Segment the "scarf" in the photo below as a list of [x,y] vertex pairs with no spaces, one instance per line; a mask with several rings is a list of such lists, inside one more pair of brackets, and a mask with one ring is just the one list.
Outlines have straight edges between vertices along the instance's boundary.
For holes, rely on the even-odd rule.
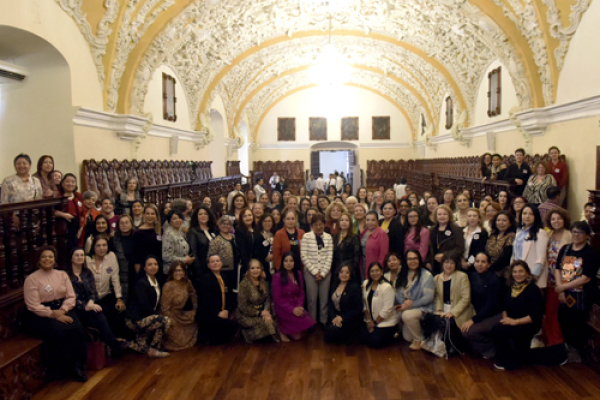
[[532,281],[532,277],[530,276],[522,283],[518,284],[516,283],[511,286],[511,297],[514,298],[518,297],[524,290]]

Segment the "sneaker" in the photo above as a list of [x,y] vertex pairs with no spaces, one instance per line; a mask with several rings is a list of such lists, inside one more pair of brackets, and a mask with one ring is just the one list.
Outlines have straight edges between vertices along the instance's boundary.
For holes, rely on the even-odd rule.
[[534,337],[531,342],[530,348],[540,348],[545,347],[544,343],[539,339],[536,337]]
[[567,358],[558,365],[562,366],[566,365],[569,361],[569,359]]
[[505,367],[497,363],[496,363],[493,365],[495,369],[504,371],[505,369]]

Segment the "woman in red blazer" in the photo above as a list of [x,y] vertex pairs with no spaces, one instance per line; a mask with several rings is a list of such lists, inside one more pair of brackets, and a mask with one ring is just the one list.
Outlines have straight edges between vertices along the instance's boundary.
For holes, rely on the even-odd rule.
[[378,224],[378,215],[376,211],[372,210],[366,214],[366,228],[361,235],[361,251],[362,253],[360,271],[362,280],[366,280],[366,267],[376,261],[383,265],[385,257],[389,250],[389,238],[387,234]]
[[278,271],[280,269],[282,261],[282,256],[285,252],[290,251],[294,254],[295,261],[299,266],[301,261],[300,256],[300,241],[303,237],[305,233],[302,229],[297,228],[297,214],[295,210],[284,209],[282,215],[284,223],[284,227],[276,232],[273,243],[272,250],[274,268]]

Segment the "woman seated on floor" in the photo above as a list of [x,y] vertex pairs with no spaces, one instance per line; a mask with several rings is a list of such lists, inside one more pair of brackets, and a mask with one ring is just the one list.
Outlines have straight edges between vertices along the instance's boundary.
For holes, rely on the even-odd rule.
[[299,265],[295,260],[293,251],[286,251],[281,258],[283,260],[278,273],[273,277],[272,284],[272,288],[274,308],[277,318],[278,325],[282,334],[282,339],[286,342],[288,337],[294,340],[299,340],[303,338],[306,330],[310,328],[316,323],[308,314],[304,308],[305,293],[303,277]]
[[234,321],[230,319],[230,311],[233,311],[234,305],[227,294],[233,291],[232,283],[222,277],[221,272],[223,265],[221,258],[218,254],[214,254],[208,256],[208,266],[209,272],[205,273],[200,282],[198,312],[198,325],[200,337],[211,345],[216,345],[231,342],[238,331],[238,324]]
[[331,288],[331,293],[328,305],[329,321],[325,328],[324,339],[326,343],[349,344],[353,342],[360,328],[363,307],[361,290],[359,284],[355,282],[352,275],[359,273],[353,266],[353,261],[347,261],[342,264]]
[[156,276],[159,271],[158,259],[152,255],[148,255],[144,262],[140,277],[135,284],[131,292],[129,302],[126,313],[126,324],[135,334],[135,338],[132,342],[127,342],[127,347],[139,353],[146,353],[149,357],[158,358],[169,357],[169,353],[161,350],[164,333],[168,331],[171,321],[167,316],[160,315],[159,308],[161,293],[160,285]]
[[363,284],[363,300],[365,304],[364,310],[365,324],[362,328],[360,334],[360,342],[372,348],[382,348],[391,344],[395,333],[397,329],[398,319],[398,314],[394,309],[395,292],[393,288],[382,275],[384,274],[383,267],[376,261],[370,264],[367,273],[368,278]]
[[167,275],[168,277],[167,281],[163,287],[161,301],[161,313],[170,319],[171,323],[169,328],[163,341],[163,346],[166,350],[173,351],[180,351],[191,347],[196,344],[198,331],[198,327],[195,320],[198,304],[198,300],[196,292],[191,282],[187,276],[187,268],[186,264],[180,261],[172,262]]
[[264,275],[263,267],[260,261],[256,259],[250,259],[248,272],[240,284],[239,288],[236,318],[241,328],[242,335],[247,343],[270,337],[276,342],[280,340],[276,337],[277,327],[272,314],[272,305],[268,286],[265,280]]

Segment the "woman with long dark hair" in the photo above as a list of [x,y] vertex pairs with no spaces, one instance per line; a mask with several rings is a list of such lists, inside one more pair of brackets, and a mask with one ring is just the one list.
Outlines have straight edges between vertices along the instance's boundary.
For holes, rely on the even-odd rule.
[[316,322],[310,317],[304,308],[304,281],[300,270],[299,263],[295,261],[295,256],[291,251],[287,251],[282,256],[282,263],[278,271],[273,278],[272,285],[273,300],[275,313],[277,317],[278,325],[282,334],[282,338],[285,342],[288,337],[294,340],[299,340],[303,338],[306,330],[313,326]]
[[396,305],[395,310],[400,312],[401,328],[403,339],[412,344],[408,347],[412,350],[420,350],[420,346],[423,336],[421,325],[424,315],[424,313],[433,311],[434,289],[434,285],[433,276],[425,267],[419,252],[415,250],[408,250],[404,257],[404,268],[401,268],[397,279],[396,292]]
[[491,268],[504,282],[506,275],[505,271],[510,264],[513,252],[513,247],[516,234],[516,223],[511,213],[507,211],[500,211],[491,222],[491,232],[486,243],[485,252],[490,256]]
[[404,249],[405,255],[410,250],[420,251],[421,259],[425,260],[427,257],[429,249],[430,237],[430,232],[426,227],[422,226],[419,211],[418,209],[414,208],[409,210],[407,214],[408,227],[404,236]]
[[543,227],[543,223],[538,209],[535,205],[527,204],[522,208],[521,215],[522,227],[517,231],[513,251],[513,261],[522,260],[526,262],[530,269],[534,281],[541,289],[545,289],[547,285],[548,271],[546,264],[548,236]]
[[264,214],[260,219],[256,227],[256,233],[254,236],[254,241],[252,251],[252,257],[260,261],[263,267],[263,271],[265,275],[265,281],[270,284],[275,269],[273,265],[273,260],[272,247],[274,239],[274,222],[273,217],[269,214]]
[[352,276],[352,274],[357,272],[350,263],[343,263],[340,267],[337,275],[331,288],[330,298],[328,304],[329,320],[325,327],[324,337],[325,343],[343,343],[345,344],[353,342],[356,335],[360,327],[363,307],[362,296],[360,286]]
[[217,228],[216,219],[214,214],[207,205],[203,204],[196,209],[192,213],[190,224],[190,228],[187,234],[187,238],[190,248],[190,253],[194,258],[194,262],[188,267],[188,275],[197,290],[198,288],[199,280],[204,273],[208,272],[207,260],[207,256],[210,243],[216,236],[217,232]]
[[362,288],[363,293],[365,325],[361,328],[360,337],[361,343],[373,348],[382,348],[391,344],[395,333],[398,322],[398,315],[394,308],[395,292],[393,288],[383,276],[384,272],[382,265],[376,261],[370,264],[367,272],[368,278],[363,284]]

